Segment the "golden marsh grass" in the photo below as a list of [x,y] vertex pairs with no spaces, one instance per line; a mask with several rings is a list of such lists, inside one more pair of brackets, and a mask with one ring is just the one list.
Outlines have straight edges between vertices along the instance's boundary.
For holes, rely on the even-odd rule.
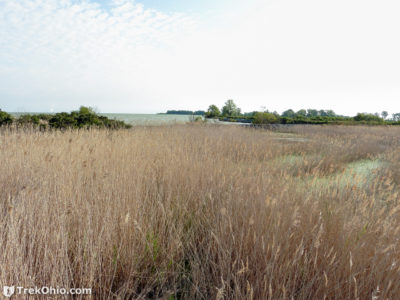
[[400,127],[372,127],[296,126],[290,128],[290,139],[286,139],[287,134],[230,126],[174,125],[154,127],[136,127],[130,130],[112,131],[96,130],[41,132],[33,130],[1,130],[0,135],[0,245],[0,283],[23,286],[91,287],[93,291],[92,299],[370,299],[397,299],[400,294]]

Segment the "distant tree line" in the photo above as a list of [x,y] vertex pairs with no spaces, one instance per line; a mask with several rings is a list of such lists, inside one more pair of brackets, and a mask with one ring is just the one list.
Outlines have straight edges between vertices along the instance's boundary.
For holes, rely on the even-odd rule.
[[37,127],[41,129],[48,129],[52,128],[59,129],[65,129],[72,128],[70,129],[91,128],[103,128],[114,129],[129,128],[132,126],[120,120],[110,119],[107,117],[99,115],[90,107],[81,106],[79,110],[70,112],[71,113],[64,112],[52,114],[24,114],[15,118],[10,114],[0,110],[0,126],[5,125],[14,125],[18,127],[30,126]]
[[369,114],[371,113],[359,113],[353,117],[338,115],[332,110],[303,109],[296,111],[289,109],[280,114],[276,112],[271,112],[267,110],[249,112],[245,113],[241,113],[241,109],[231,99],[225,102],[224,106],[220,109],[215,105],[210,105],[205,114],[206,119],[207,118],[219,119],[220,121],[249,123],[258,124],[341,124],[352,124],[389,125],[400,125],[400,113],[396,113],[392,115],[392,118],[388,118],[388,112],[384,111],[381,113]]
[[167,114],[182,115],[205,115],[205,111],[201,110],[196,111],[184,110],[169,110],[165,113]]

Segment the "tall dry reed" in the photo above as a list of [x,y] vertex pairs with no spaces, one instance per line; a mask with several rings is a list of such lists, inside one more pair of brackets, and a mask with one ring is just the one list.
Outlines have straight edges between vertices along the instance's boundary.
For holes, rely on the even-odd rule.
[[[0,134],[0,283],[19,286],[90,287],[93,291],[92,299],[126,298],[181,299],[325,299],[397,299],[400,294],[400,244],[399,166],[400,128],[295,126],[288,134],[226,126],[175,125],[159,127],[139,127],[124,131],[100,131],[40,132],[32,130],[3,130]],[[355,166],[364,162],[375,162],[379,167],[364,170]]]

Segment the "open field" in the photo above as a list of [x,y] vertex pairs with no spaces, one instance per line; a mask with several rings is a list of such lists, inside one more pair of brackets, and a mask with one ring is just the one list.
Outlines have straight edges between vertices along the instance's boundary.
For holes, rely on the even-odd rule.
[[232,126],[184,125],[141,127],[121,131],[89,130],[60,132],[10,131],[3,129],[0,133],[0,283],[19,286],[88,287],[93,289],[93,299],[119,298],[210,299],[399,299],[400,288],[400,127],[370,127],[296,126],[280,133]]
[[[174,123],[184,123],[190,121],[192,115],[182,115],[160,114],[133,114],[111,113],[99,113],[98,115],[107,117],[112,120],[114,119],[119,120],[131,125],[162,125]],[[37,115],[41,113],[15,113],[15,112],[10,114],[14,117],[17,118],[25,114]],[[48,114],[47,112],[43,114]]]

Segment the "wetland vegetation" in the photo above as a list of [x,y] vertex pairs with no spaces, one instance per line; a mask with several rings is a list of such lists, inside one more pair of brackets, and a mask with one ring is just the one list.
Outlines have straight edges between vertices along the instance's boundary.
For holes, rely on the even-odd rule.
[[139,126],[115,131],[94,129],[85,130],[41,131],[34,128],[19,130],[0,129],[0,206],[1,282],[17,282],[22,286],[92,287],[95,299],[115,298],[212,299],[369,299],[395,299],[400,293],[400,250],[399,246],[400,216],[400,126],[318,126],[296,125],[279,132],[240,127],[193,123],[185,125],[157,126]]

